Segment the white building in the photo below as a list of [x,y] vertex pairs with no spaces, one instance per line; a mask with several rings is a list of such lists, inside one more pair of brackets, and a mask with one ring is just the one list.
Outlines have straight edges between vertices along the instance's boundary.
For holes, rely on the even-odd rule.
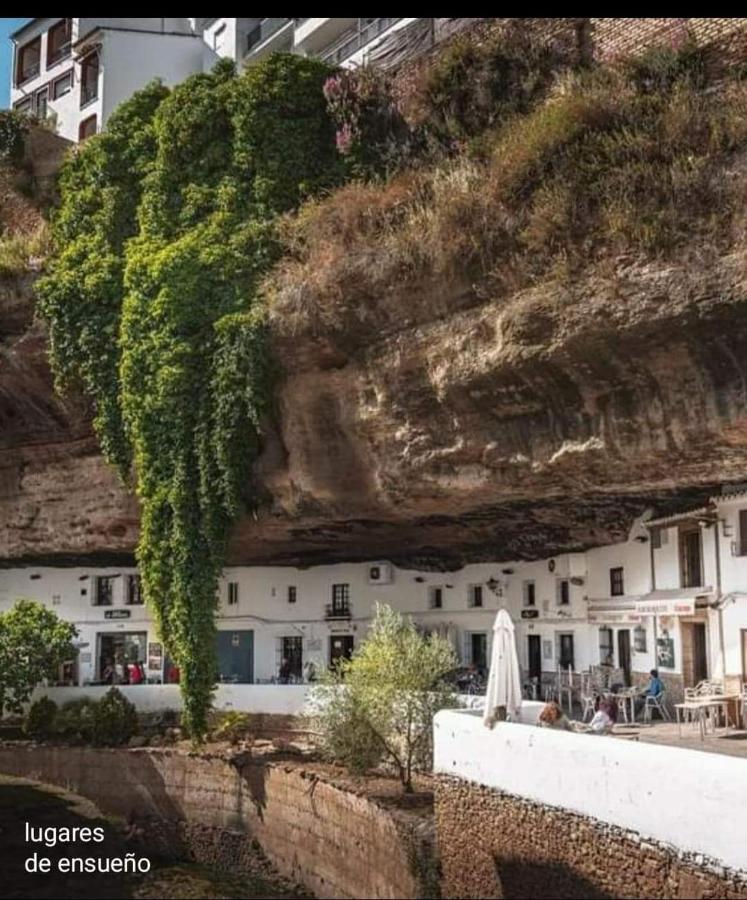
[[211,64],[214,58],[187,18],[36,18],[11,36],[14,47],[11,92],[11,103],[14,108],[43,119],[52,117],[59,135],[78,142],[101,130],[116,107],[153,79],[160,78],[166,85],[173,85]]
[[[218,655],[223,679],[242,682],[267,682],[277,677],[282,658],[289,659],[295,674],[301,677],[308,662],[322,668],[337,656],[349,654],[364,637],[379,600],[409,615],[422,627],[451,639],[462,663],[484,667],[489,657],[492,623],[497,609],[505,605],[516,622],[520,659],[527,679],[554,673],[560,665],[581,671],[606,661],[623,670],[627,682],[642,682],[651,668],[658,668],[673,697],[705,677],[725,678],[731,688],[747,681],[747,493],[738,492],[716,497],[703,509],[659,520],[644,517],[634,523],[626,542],[532,562],[516,561],[473,564],[453,573],[408,570],[380,561],[322,566],[302,570],[286,567],[227,567],[220,586]],[[119,653],[143,660],[150,680],[169,680],[169,667],[150,616],[141,602],[135,569],[26,567],[0,570],[0,611],[24,596],[39,600],[79,626],[79,658],[67,676],[82,684],[99,681],[106,662]]]
[[168,85],[174,85],[196,72],[210,70],[219,57],[231,58],[241,66],[260,60],[271,52],[282,51],[321,57],[334,65],[360,65],[382,40],[416,20],[336,18],[304,19],[242,18],[36,18],[12,34],[13,60],[11,75],[11,107],[42,119],[52,119],[59,135],[76,142],[100,131],[116,107],[156,77]]

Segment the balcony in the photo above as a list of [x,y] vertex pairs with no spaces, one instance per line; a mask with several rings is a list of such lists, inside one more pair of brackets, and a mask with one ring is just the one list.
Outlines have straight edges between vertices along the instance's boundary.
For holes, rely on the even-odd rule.
[[18,87],[36,78],[40,73],[40,62],[39,61],[27,65],[21,70],[20,70],[17,77],[15,86]]
[[338,620],[350,620],[351,616],[351,609],[350,602],[346,600],[342,600],[326,604],[325,609],[325,619],[329,621]]
[[358,26],[342,35],[338,41],[320,53],[320,58],[331,65],[339,65],[359,50],[392,27],[396,23],[402,18],[375,18],[370,20],[364,19],[358,19]]
[[272,38],[276,37],[280,38],[287,28],[294,20],[291,18],[265,18],[254,28],[247,34],[246,55],[253,55],[261,49],[277,49],[276,44],[280,44],[280,41],[271,41]]

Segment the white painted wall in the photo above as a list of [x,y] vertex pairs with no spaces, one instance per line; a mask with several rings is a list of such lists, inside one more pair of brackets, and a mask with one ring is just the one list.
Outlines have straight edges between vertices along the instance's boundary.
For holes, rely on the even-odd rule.
[[492,731],[484,727],[478,714],[467,711],[444,711],[437,714],[435,722],[434,771],[439,774],[455,776],[546,805],[566,809],[668,843],[685,852],[704,854],[730,867],[747,870],[747,783],[744,759],[672,747],[545,729],[522,724],[500,723]]
[[[216,687],[213,705],[216,710],[253,713],[298,715],[303,712],[311,687],[306,685],[231,685],[223,684]],[[150,712],[182,709],[182,702],[179,685],[158,685],[118,686],[119,690],[142,712]],[[59,705],[69,700],[78,699],[85,696],[97,701],[110,689],[106,686],[70,687],[40,687],[33,694],[33,699],[46,695]]]

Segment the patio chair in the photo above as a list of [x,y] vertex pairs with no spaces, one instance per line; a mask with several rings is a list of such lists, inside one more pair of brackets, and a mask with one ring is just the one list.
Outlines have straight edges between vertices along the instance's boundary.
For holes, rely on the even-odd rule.
[[651,722],[653,710],[657,710],[662,720],[671,721],[671,715],[666,704],[666,690],[662,690],[658,695],[646,695],[645,700],[643,714],[644,722],[649,723]]
[[581,721],[585,723],[588,715],[589,720],[594,716],[596,704],[596,698],[593,692],[581,695],[580,699],[582,707],[582,714]]

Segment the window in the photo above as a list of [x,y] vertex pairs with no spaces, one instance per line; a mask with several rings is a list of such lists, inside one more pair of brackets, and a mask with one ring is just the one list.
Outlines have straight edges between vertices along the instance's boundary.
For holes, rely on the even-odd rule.
[[226,25],[224,24],[215,30],[213,37],[213,48],[217,54],[223,50],[226,36]]
[[33,101],[32,97],[28,97],[14,104],[14,109],[19,113],[26,115],[32,115],[33,111]]
[[97,130],[97,118],[95,114],[81,121],[79,128],[79,141],[82,141],[96,134]]
[[483,607],[483,586],[480,584],[476,585],[470,585],[468,591],[468,606],[471,608],[479,608]]
[[612,629],[607,627],[603,627],[599,629],[599,660],[601,665],[614,665],[613,634]]
[[659,549],[668,543],[669,532],[667,528],[657,527],[652,530],[651,537],[652,545],[653,549]]
[[72,90],[73,84],[73,78],[71,70],[55,80],[52,85],[52,99],[55,100],[59,99],[67,94]]
[[570,587],[568,579],[559,579],[557,582],[556,592],[557,590],[557,604],[562,606],[569,605],[570,601]]
[[346,612],[349,606],[350,594],[350,587],[348,583],[332,584],[332,608],[334,613]]
[[17,50],[16,78],[16,85],[20,85],[37,76],[40,71],[41,49],[41,36],[39,36]]
[[647,653],[647,636],[646,627],[639,625],[634,628],[633,634],[634,638],[634,651],[637,653]]
[[701,536],[700,527],[680,529],[680,545],[681,587],[697,587],[703,585]]
[[429,608],[434,609],[441,609],[443,605],[443,588],[440,586],[429,587]]
[[48,67],[69,56],[71,52],[72,22],[72,18],[67,18],[61,20],[51,27],[48,32],[47,43],[47,65]]
[[469,663],[475,666],[482,675],[487,669],[487,633],[483,632],[473,632],[468,634],[467,654]]
[[296,603],[297,599],[297,587],[293,585],[289,585],[287,589],[287,602],[292,604]]
[[738,514],[739,537],[738,544],[738,556],[747,556],[747,509],[741,509]]
[[96,576],[94,583],[94,588],[93,605],[98,606],[111,606],[113,602],[113,591],[115,576]]
[[127,605],[142,605],[144,602],[142,591],[141,579],[140,575],[127,575]]
[[278,677],[281,683],[298,682],[302,681],[303,667],[303,637],[294,635],[282,637],[279,642],[280,658],[278,665]]
[[623,567],[614,567],[610,569],[610,596],[620,596],[624,594],[624,571]]
[[536,604],[536,593],[535,582],[532,580],[528,580],[523,582],[523,603],[525,607],[534,607]]
[[43,120],[47,118],[48,108],[49,86],[45,85],[42,89],[36,92],[35,99],[35,114],[38,119]]
[[80,102],[81,108],[94,101],[98,96],[99,64],[98,53],[95,52],[90,54],[82,60],[80,71],[80,81],[81,85]]
[[227,605],[237,605],[239,601],[239,583],[234,581],[228,583],[227,598]]

